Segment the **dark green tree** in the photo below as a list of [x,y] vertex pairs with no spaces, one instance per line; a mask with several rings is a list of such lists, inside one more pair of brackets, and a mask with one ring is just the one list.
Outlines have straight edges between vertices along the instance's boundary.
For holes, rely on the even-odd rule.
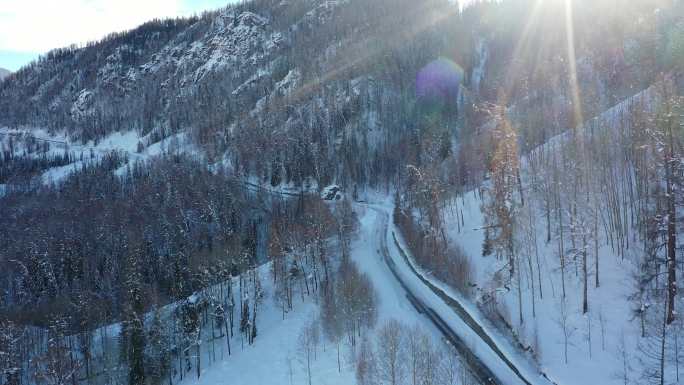
[[146,343],[144,323],[144,314],[145,304],[143,299],[142,278],[139,262],[142,257],[141,249],[135,248],[128,254],[124,270],[126,275],[125,290],[124,296],[125,300],[123,312],[121,335],[121,352],[123,361],[127,363],[128,367],[128,381],[129,385],[137,385],[145,383],[145,351]]

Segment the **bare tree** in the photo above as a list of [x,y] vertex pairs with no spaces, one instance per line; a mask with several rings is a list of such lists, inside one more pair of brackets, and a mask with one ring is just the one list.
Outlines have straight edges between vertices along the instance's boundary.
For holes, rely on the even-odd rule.
[[354,347],[356,344],[357,338],[361,336],[362,330],[373,326],[377,320],[376,297],[375,291],[369,277],[364,273],[359,272],[354,262],[348,258],[344,258],[339,268],[336,292],[340,311],[344,321],[344,328],[350,343]]
[[626,345],[624,332],[623,330],[617,349],[617,354],[621,362],[621,366],[620,370],[616,371],[613,376],[621,381],[622,381],[623,385],[629,385],[632,381],[632,375],[631,356]]
[[57,317],[50,326],[47,349],[43,354],[32,360],[32,364],[34,367],[34,379],[38,384],[55,385],[78,384],[78,374],[81,367],[81,362],[74,359],[73,354],[67,340],[66,329],[67,323],[64,318]]
[[314,328],[318,327],[313,319],[309,324],[305,325],[300,332],[298,339],[298,345],[297,349],[299,360],[305,370],[309,385],[312,385],[312,362],[315,358],[316,340]]
[[568,348],[571,343],[571,339],[573,334],[575,330],[572,324],[571,315],[567,308],[566,299],[561,298],[559,309],[559,314],[557,320],[556,320],[561,330],[563,337],[564,360],[565,364],[568,364]]
[[465,378],[466,374],[465,368],[460,359],[459,354],[453,346],[447,342],[446,342],[442,350],[441,355],[443,357],[441,366],[439,370],[440,385],[457,385],[466,384],[467,379]]
[[443,357],[438,349],[435,348],[430,335],[423,333],[420,339],[420,348],[423,359],[421,361],[422,365],[421,372],[421,377],[424,385],[440,385],[440,374],[441,362]]
[[377,362],[372,344],[368,339],[363,339],[360,345],[356,360],[356,377],[358,385],[377,385],[378,383]]
[[496,115],[496,127],[492,135],[494,142],[494,151],[491,161],[490,170],[491,182],[487,189],[486,199],[483,205],[482,210],[485,215],[485,226],[490,229],[491,241],[494,250],[498,256],[504,256],[508,259],[509,276],[512,280],[516,266],[515,260],[514,240],[517,211],[520,204],[515,196],[519,185],[519,160],[517,140],[517,134],[505,116],[504,108],[497,108]]
[[416,385],[420,384],[421,378],[421,370],[423,357],[421,355],[422,352],[421,347],[421,340],[422,332],[418,325],[415,325],[406,330],[407,336],[405,340],[406,346],[407,363],[410,380],[410,385]]
[[341,372],[340,343],[344,335],[344,321],[342,312],[338,308],[338,300],[336,286],[337,285],[331,284],[328,290],[322,292],[323,299],[321,303],[320,315],[323,331],[326,338],[332,343],[336,345],[337,356],[338,372]]
[[379,378],[383,383],[391,385],[397,385],[403,380],[405,369],[404,350],[403,352],[404,344],[403,337],[404,329],[397,320],[392,319],[388,321],[383,325],[378,333],[377,344],[377,352],[378,370]]

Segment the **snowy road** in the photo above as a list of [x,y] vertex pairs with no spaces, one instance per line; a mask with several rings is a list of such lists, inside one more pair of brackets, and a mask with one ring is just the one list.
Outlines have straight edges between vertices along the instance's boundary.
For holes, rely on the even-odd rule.
[[[436,339],[445,339],[459,351],[459,355],[479,384],[514,385],[539,384],[550,385],[532,367],[524,365],[524,357],[517,357],[515,353],[502,348],[502,352],[526,380],[522,380],[456,312],[427,286],[411,269],[410,264],[401,254],[401,240],[395,243],[394,236],[395,229],[391,221],[391,206],[364,205],[358,204],[356,209],[360,222],[359,236],[352,241],[350,254],[361,270],[369,276],[377,293],[378,326],[393,318],[408,326],[418,325]],[[297,346],[301,330],[318,317],[319,309],[314,301],[296,301],[294,310],[288,313],[284,320],[280,306],[270,298],[275,289],[271,279],[263,279],[263,290],[270,297],[262,302],[259,320],[259,336],[254,345],[242,345],[236,339],[234,352],[229,356],[223,351],[224,343],[218,343],[215,354],[210,343],[206,344],[200,380],[192,374],[185,378],[179,384],[195,385],[231,383],[242,384],[300,384],[308,381]],[[352,354],[343,350],[341,368],[338,368],[337,352],[333,345],[325,349],[325,343],[323,349],[318,351],[312,364],[314,385],[338,385],[355,383],[354,376],[356,362]],[[265,264],[261,269],[261,277],[269,277],[270,267]]]
[[496,341],[490,335],[469,313],[465,308],[454,299],[449,297],[423,277],[412,265],[396,237],[393,225],[389,223],[391,207],[376,205],[367,205],[367,207],[377,213],[376,228],[370,234],[376,234],[379,239],[379,250],[395,278],[399,283],[416,309],[425,315],[444,336],[458,349],[473,371],[483,383],[512,385],[551,384],[523,357],[517,357],[516,352],[501,345],[501,341]]
[[471,352],[466,345],[458,336],[434,310],[415,297],[400,276],[397,270],[397,266],[391,257],[387,245],[387,240],[385,236],[388,231],[388,227],[389,215],[381,209],[375,208],[371,208],[379,214],[378,228],[376,232],[378,236],[382,257],[397,281],[406,292],[406,296],[419,313],[425,315],[443,335],[457,350],[461,356],[468,365],[471,371],[478,379],[483,384],[501,384],[501,382],[495,378],[494,374]]

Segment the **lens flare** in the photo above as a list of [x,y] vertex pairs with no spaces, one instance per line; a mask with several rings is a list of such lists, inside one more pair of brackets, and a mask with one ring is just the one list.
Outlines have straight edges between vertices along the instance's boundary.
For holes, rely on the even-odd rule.
[[464,77],[464,71],[459,65],[446,58],[440,58],[424,66],[418,73],[416,79],[416,91],[418,98],[448,103],[457,100],[460,90],[460,85]]

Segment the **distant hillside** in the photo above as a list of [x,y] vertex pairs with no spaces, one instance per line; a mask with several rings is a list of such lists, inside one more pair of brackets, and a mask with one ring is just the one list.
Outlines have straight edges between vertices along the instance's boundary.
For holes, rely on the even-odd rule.
[[[532,0],[508,1],[501,4],[478,3],[461,11],[449,0],[298,0],[294,1],[260,0],[234,5],[196,17],[149,22],[133,30],[109,36],[80,48],[72,47],[55,50],[18,71],[0,87],[0,127],[19,128],[25,126],[47,129],[52,133],[66,131],[72,141],[99,141],[116,132],[136,131],[144,148],[176,134],[184,134],[215,163],[220,163],[245,175],[252,175],[274,184],[316,179],[322,184],[388,184],[406,164],[424,165],[447,157],[453,144],[480,126],[483,109],[472,108],[480,102],[500,103],[497,90],[504,84],[509,90],[506,103],[516,106],[514,119],[525,126],[524,146],[534,147],[560,131],[575,124],[565,48],[566,36],[555,32],[565,21],[552,3],[545,6],[531,27],[546,39],[530,41],[526,52],[512,52],[534,8]],[[633,60],[629,57],[660,58],[654,51],[651,36],[639,29],[612,34],[613,41],[629,41],[629,52],[601,50],[594,28],[577,32],[577,74],[585,116],[595,115],[653,81],[656,73],[664,71],[663,63]],[[629,21],[642,17],[655,24],[652,10],[638,4],[627,6],[619,16]],[[610,13],[598,13],[577,3],[576,24],[588,23],[598,15],[610,24]],[[423,96],[433,92],[448,108],[436,112]],[[463,160],[481,162],[482,150],[464,147]],[[458,93],[458,79],[471,92],[460,93],[458,103],[451,100]],[[482,172],[462,174],[476,186]],[[661,25],[676,25],[665,20],[677,12],[663,12]],[[664,32],[661,46],[668,47],[669,33]],[[534,71],[541,66],[549,71]]]
[[[150,22],[126,33],[118,33],[83,48],[66,48],[55,50],[17,72],[13,79],[0,87],[0,127],[34,126],[55,132],[66,129],[71,140],[98,141],[115,132],[137,131],[145,147],[175,134],[184,133],[213,160],[245,173],[264,177],[276,185],[281,181],[298,183],[308,178],[322,179],[324,185],[335,179],[369,181],[367,166],[375,159],[391,157],[385,164],[376,164],[376,174],[387,168],[399,169],[398,146],[408,139],[413,121],[399,112],[414,110],[405,104],[415,104],[414,75],[448,48],[441,36],[454,35],[447,25],[435,24],[431,20],[458,18],[458,8],[446,0],[327,1],[315,0],[280,1],[260,0],[232,6],[197,17]],[[468,42],[468,35],[457,40]]]
[[0,80],[1,80],[10,75],[11,73],[10,71],[3,68],[0,68]]
[[[437,361],[455,355],[436,353],[412,329],[398,346],[390,323],[377,339],[366,333],[366,320],[404,319],[416,307],[454,344],[473,350],[484,366],[509,366],[509,351],[535,361],[556,384],[671,384],[678,375],[684,331],[681,309],[684,238],[684,141],[684,99],[677,94],[684,68],[684,0],[521,0],[471,1],[462,11],[454,0],[247,0],[196,17],[154,21],[82,46],[57,49],[3,79],[0,89],[0,384],[65,383],[93,383],[215,383],[218,378],[250,384],[220,370],[206,376],[207,365],[238,372],[294,377],[300,365],[327,377],[336,371],[357,374],[361,385],[382,380],[370,373],[388,357],[382,334],[407,353],[400,361],[428,367],[400,370],[422,384],[452,384],[467,356],[445,366]],[[390,211],[423,274],[419,278],[408,266],[410,259],[391,252],[401,236],[389,222]],[[323,335],[331,347],[315,359]],[[226,335],[228,355],[213,342]],[[449,372],[450,381],[434,380],[433,372]],[[442,283],[463,291],[450,297]],[[287,318],[287,332],[274,322]],[[336,202],[322,201],[334,189]],[[379,289],[375,299],[369,281]]]

